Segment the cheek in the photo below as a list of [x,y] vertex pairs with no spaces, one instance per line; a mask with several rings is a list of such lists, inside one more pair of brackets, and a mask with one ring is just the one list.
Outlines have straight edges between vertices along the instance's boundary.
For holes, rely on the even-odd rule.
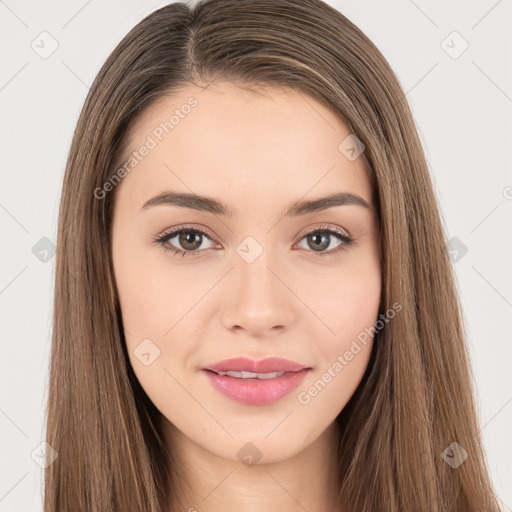
[[375,261],[360,268],[353,266],[345,272],[340,272],[338,277],[332,279],[329,287],[312,287],[309,300],[318,306],[317,312],[330,329],[316,338],[316,347],[319,363],[316,371],[303,388],[304,392],[302,403],[316,402],[315,407],[326,408],[332,412],[339,412],[349,400],[362,378],[367,367],[372,349],[375,324],[378,318],[381,293],[381,280],[380,267]]
[[338,305],[336,319],[337,332],[344,343],[348,338],[352,339],[369,327],[374,325],[377,319],[381,295],[380,276],[369,272],[367,276],[363,279],[354,278],[348,282],[343,286],[338,298]]
[[121,252],[121,243],[119,250],[113,254],[116,283],[125,329],[135,337],[152,337],[162,339],[187,311],[193,303],[193,298],[198,296],[200,286],[186,278],[186,273],[172,267],[172,263],[160,254],[158,258],[154,258],[158,251],[153,250],[132,248],[130,252]]
[[169,406],[169,396],[173,396],[179,410],[185,397],[181,396],[180,387],[172,377],[174,375],[181,382],[186,382],[180,372],[193,345],[182,341],[180,319],[184,318],[193,302],[194,287],[185,287],[186,284],[177,272],[170,272],[169,267],[165,268],[133,253],[128,257],[118,261],[115,269],[116,281],[121,309],[127,349],[132,368],[140,384],[155,405],[159,408]]
[[166,257],[152,258],[146,253],[133,251],[127,256],[114,260],[116,281],[121,309],[127,349],[132,367],[141,385],[155,403],[164,403],[170,392],[179,395],[180,389],[170,375],[175,375],[181,383],[187,381],[186,369],[190,355],[197,349],[198,342],[193,335],[193,326],[199,323],[197,317],[201,315],[201,304],[197,303],[208,293],[210,280],[197,277],[197,272],[186,272],[178,268],[173,269]]
[[379,264],[372,260],[371,264],[348,266],[335,273],[318,285],[309,285],[308,290],[308,302],[329,329],[328,334],[323,337],[326,341],[325,348],[327,352],[343,349],[346,344],[366,328],[374,325],[378,316],[381,294],[381,274]]

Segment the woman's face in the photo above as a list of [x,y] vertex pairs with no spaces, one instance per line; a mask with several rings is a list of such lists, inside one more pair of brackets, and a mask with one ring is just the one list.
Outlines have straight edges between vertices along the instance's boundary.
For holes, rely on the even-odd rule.
[[[370,331],[377,319],[381,287],[378,222],[371,195],[371,187],[360,149],[346,125],[316,99],[291,89],[266,88],[254,93],[225,82],[204,88],[190,86],[159,101],[144,112],[131,130],[124,171],[115,170],[121,181],[115,187],[115,204],[112,244],[115,275],[130,361],[141,386],[181,440],[229,460],[273,462],[290,458],[314,443],[335,419],[355,391],[367,366],[372,346]],[[259,361],[270,358],[289,360],[283,367],[279,361],[257,366]],[[217,371],[254,371],[222,375],[212,372],[214,364]],[[337,193],[339,201],[315,202]],[[229,366],[223,360],[246,358]]]

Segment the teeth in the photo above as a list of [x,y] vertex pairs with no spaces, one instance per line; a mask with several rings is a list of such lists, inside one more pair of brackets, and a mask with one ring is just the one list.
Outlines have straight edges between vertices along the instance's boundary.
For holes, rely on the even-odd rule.
[[272,372],[270,373],[262,373],[258,374],[258,378],[263,379],[269,379],[279,377],[285,374],[285,372]]
[[260,373],[245,371],[218,371],[217,374],[224,376],[228,376],[238,378],[247,379],[251,378],[266,379],[270,379],[274,378],[279,377],[285,374],[285,372],[280,372]]

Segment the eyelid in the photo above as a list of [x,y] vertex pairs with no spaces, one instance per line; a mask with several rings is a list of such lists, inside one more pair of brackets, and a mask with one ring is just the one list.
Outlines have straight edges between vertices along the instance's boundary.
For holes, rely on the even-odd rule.
[[345,229],[339,227],[328,223],[323,223],[325,224],[317,225],[312,228],[308,226],[299,232],[294,238],[302,239],[304,236],[314,232],[327,230],[336,232],[343,237],[352,238],[352,237],[349,231]]
[[181,232],[187,231],[194,232],[198,232],[204,235],[213,241],[216,241],[216,237],[212,233],[211,231],[206,228],[202,227],[198,227],[197,225],[184,225],[176,228],[172,228],[163,232],[162,234],[157,236],[156,238],[159,239],[170,236],[172,237]]

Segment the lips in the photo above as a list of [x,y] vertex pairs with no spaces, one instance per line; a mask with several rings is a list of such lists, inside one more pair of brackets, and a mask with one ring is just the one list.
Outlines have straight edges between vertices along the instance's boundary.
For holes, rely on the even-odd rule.
[[269,358],[259,361],[243,357],[221,361],[201,369],[215,389],[231,400],[248,405],[264,405],[274,403],[288,394],[302,383],[306,375],[311,368],[296,362],[279,358]]

